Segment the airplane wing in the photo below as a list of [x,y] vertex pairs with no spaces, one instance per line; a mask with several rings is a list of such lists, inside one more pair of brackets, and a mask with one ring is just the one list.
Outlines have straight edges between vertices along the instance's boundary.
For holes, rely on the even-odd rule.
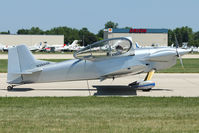
[[130,75],[135,74],[137,74],[142,72],[145,71],[146,67],[145,65],[139,64],[141,65],[136,65],[131,67],[120,69],[118,69],[118,70],[107,73],[106,73],[100,77],[116,77],[114,76],[119,77],[123,75],[132,74]]

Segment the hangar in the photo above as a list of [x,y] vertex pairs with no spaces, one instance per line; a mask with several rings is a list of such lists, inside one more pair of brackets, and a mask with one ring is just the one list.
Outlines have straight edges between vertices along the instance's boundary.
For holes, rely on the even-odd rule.
[[168,46],[168,29],[138,29],[134,28],[128,29],[121,29],[107,28],[109,29],[104,29],[104,39],[119,37],[132,37],[132,39],[133,41],[138,43],[141,46],[150,46],[154,45],[163,46]]
[[46,44],[52,45],[56,44],[59,45],[63,45],[64,43],[64,35],[16,35],[4,34],[0,34],[0,44],[6,45],[9,46],[13,46],[21,44],[24,44],[30,46],[37,44],[44,43],[48,43]]

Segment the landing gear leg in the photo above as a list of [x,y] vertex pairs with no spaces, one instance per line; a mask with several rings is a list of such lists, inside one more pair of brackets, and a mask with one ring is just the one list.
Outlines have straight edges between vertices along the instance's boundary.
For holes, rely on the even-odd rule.
[[147,92],[151,90],[155,85],[155,82],[151,81],[151,79],[155,71],[156,70],[150,70],[152,71],[148,72],[144,80],[142,81],[136,81],[129,84],[128,86],[134,88],[138,90],[141,90]]
[[152,71],[148,72],[144,80],[145,81],[151,80],[151,79],[154,74],[155,70],[150,70]]
[[[151,79],[154,74],[155,70],[150,70],[152,71],[148,72],[144,80],[145,81],[151,80]],[[148,92],[153,88],[148,88],[150,89],[144,89],[141,91]]]

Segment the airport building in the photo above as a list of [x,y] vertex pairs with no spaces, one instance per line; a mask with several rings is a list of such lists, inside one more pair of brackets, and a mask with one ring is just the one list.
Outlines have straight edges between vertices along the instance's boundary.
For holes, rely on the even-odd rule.
[[164,46],[168,46],[168,29],[138,29],[134,28],[128,29],[117,29],[109,28],[104,30],[104,39],[106,39],[118,37],[132,37],[133,42],[137,42],[140,46],[150,46],[155,45]]
[[63,45],[64,43],[64,35],[12,35],[4,34],[0,34],[0,44],[6,45],[9,46],[15,46],[20,44],[24,44],[30,46],[32,46],[36,44],[41,44],[46,43],[50,45]]

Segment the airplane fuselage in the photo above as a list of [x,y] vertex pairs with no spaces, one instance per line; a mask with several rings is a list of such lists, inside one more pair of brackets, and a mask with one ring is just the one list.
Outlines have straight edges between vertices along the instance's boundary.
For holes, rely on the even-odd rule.
[[[22,75],[23,81],[23,83],[36,83],[53,82],[64,81],[85,80],[100,79],[102,80],[108,78],[117,77],[129,74],[137,74],[143,72],[148,72],[153,69],[155,70],[159,70],[168,68],[176,64],[176,60],[177,58],[176,53],[176,49],[172,48],[165,49],[165,48],[150,49],[148,48],[141,48],[135,50],[133,55],[128,55],[128,52],[124,55],[114,57],[110,58],[91,60],[86,60],[76,59],[53,64],[47,65],[42,66],[43,71],[30,74]],[[186,51],[181,51],[184,52]]]

